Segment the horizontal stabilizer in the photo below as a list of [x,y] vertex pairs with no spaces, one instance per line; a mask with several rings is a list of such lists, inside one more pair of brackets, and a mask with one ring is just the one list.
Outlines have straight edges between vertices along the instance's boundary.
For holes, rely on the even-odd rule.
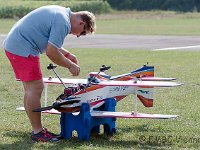
[[98,85],[109,86],[128,86],[143,87],[173,87],[183,85],[180,83],[170,82],[160,81],[154,82],[156,81],[101,81],[103,82],[98,83]]
[[157,119],[170,119],[178,117],[177,115],[170,115],[154,114],[149,114],[139,113],[135,114],[132,112],[116,112],[100,111],[92,111],[91,114],[91,116],[99,118],[142,118]]

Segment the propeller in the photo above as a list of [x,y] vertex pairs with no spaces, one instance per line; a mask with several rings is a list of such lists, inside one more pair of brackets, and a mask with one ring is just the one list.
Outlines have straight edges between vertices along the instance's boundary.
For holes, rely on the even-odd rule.
[[53,109],[60,110],[58,109],[62,107],[60,106],[67,105],[77,103],[79,103],[81,101],[74,98],[79,98],[77,97],[71,97],[64,100],[63,100],[59,101],[61,100],[54,102],[52,106],[43,107],[39,108],[33,110],[33,112],[39,112]]
[[33,110],[33,112],[40,112],[53,109],[54,108],[53,105],[51,106],[44,107],[38,108]]

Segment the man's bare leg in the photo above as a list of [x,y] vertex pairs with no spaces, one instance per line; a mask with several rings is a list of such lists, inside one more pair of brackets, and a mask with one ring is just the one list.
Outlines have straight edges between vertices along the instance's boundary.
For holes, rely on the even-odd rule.
[[33,80],[35,81],[23,82],[24,90],[25,90],[24,101],[24,105],[26,112],[28,116],[33,130],[35,134],[39,132],[44,128],[42,128],[41,117],[41,113],[37,112],[38,113],[31,111],[37,108],[41,107],[41,103],[40,101],[42,92],[44,88],[44,85],[42,80]]

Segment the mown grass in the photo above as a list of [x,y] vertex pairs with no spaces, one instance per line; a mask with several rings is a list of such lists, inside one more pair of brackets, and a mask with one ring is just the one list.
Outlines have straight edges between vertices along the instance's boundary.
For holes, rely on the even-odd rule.
[[198,13],[182,13],[158,11],[153,11],[149,12],[145,11],[142,12],[133,11],[129,12],[115,12],[112,14],[103,15],[97,16],[97,33],[110,34],[126,34],[147,35],[200,35],[200,23],[199,18],[200,14]]
[[[139,35],[200,35],[200,14],[198,13],[187,13],[165,12],[161,11],[143,12],[130,11],[128,12],[113,12],[109,14],[96,15],[97,17],[97,34],[127,34],[132,35],[130,34]],[[0,33],[8,33],[13,24],[17,21],[13,19],[3,20],[5,19],[0,19],[1,24],[0,25]]]
[[1,34],[5,34],[8,33],[16,21],[17,20],[11,19],[0,19],[0,23],[1,21],[0,26],[0,32]]
[[[19,112],[14,109],[17,107],[22,106],[23,90],[20,82],[15,81],[12,70],[3,52],[0,51],[1,60],[0,67],[0,94],[1,92],[0,101],[1,106],[0,117],[0,135],[1,139],[0,144],[0,149],[165,149],[169,148],[174,149],[178,149],[189,148],[198,149],[200,142],[199,118],[200,116],[199,110],[200,104],[199,98],[200,88],[199,70],[200,66],[199,62],[200,52],[172,51],[152,52],[154,51],[139,51],[103,49],[87,49],[81,50],[71,50],[76,54],[80,61],[81,70],[81,74],[79,78],[85,78],[90,71],[97,71],[102,64],[111,65],[112,67],[107,73],[111,75],[116,75],[129,72],[148,62],[155,67],[156,76],[167,77],[177,77],[179,82],[183,82],[184,86],[173,88],[156,89],[154,108],[145,108],[139,103],[139,112],[153,113],[172,114],[180,115],[177,119],[167,120],[133,119],[117,119],[117,133],[112,136],[103,135],[102,131],[100,135],[92,136],[88,142],[83,142],[74,137],[70,140],[64,140],[59,143],[33,143],[30,138],[30,133],[31,129],[30,124],[24,112]],[[43,122],[44,126],[49,128],[49,130],[60,133],[59,116],[53,115],[43,115]],[[129,96],[124,100],[118,103],[117,108],[118,111],[132,111],[133,107],[133,96]],[[62,91],[62,86],[49,86],[49,104],[51,104],[54,100]],[[43,54],[41,57],[42,70],[45,77],[54,76],[53,72],[48,71],[46,67],[50,62]],[[61,77],[72,78],[68,72],[69,71],[58,66],[57,71]]]

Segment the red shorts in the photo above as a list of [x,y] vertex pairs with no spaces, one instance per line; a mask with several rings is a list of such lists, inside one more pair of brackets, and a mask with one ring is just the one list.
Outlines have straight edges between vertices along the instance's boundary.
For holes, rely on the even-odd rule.
[[42,79],[42,73],[40,67],[39,57],[38,56],[34,56],[30,55],[28,57],[24,57],[13,54],[7,51],[5,51],[6,54],[12,66],[17,80],[20,80],[24,82],[36,80],[38,80]]

